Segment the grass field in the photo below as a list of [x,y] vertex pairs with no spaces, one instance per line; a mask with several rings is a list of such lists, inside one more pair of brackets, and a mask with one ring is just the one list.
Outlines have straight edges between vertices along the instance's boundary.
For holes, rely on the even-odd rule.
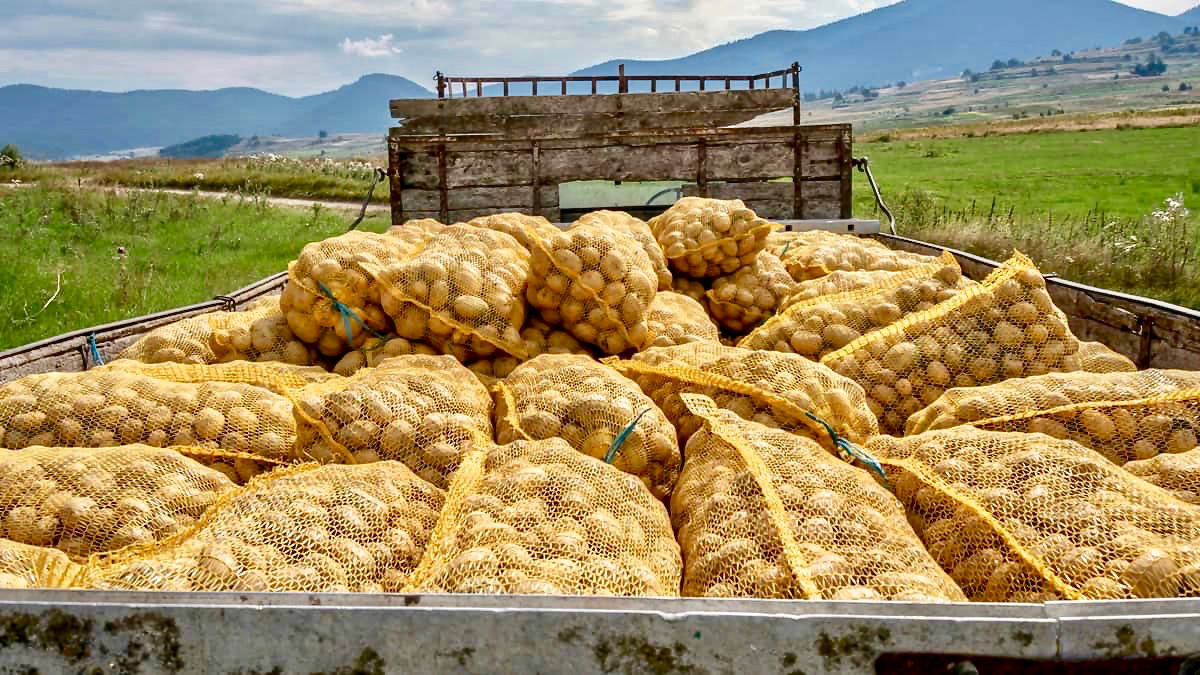
[[[348,225],[345,215],[324,209],[304,211],[273,208],[257,199],[232,197],[220,200],[156,193],[131,193],[127,195],[56,187],[0,188],[0,284],[5,290],[0,299],[0,311],[7,319],[0,323],[0,350],[68,331],[202,301],[282,270],[306,242],[339,234]],[[371,217],[359,227],[381,232],[387,225],[385,218]]]

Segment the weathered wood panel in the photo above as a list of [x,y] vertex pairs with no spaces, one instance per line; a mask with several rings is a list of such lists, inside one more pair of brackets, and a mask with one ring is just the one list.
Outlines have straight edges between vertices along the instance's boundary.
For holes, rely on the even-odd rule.
[[405,118],[441,116],[506,115],[531,115],[645,113],[671,113],[708,111],[775,110],[792,106],[794,93],[790,88],[695,92],[641,93],[589,96],[532,96],[476,97],[453,99],[393,99],[390,104],[391,113],[394,118]]
[[[561,216],[558,206],[542,208],[539,213],[528,207],[484,208],[473,208],[450,211],[446,222],[451,223],[465,222],[479,216],[516,212],[542,216],[553,222],[560,222]],[[438,210],[416,211],[410,212],[406,210],[404,220],[424,218],[431,218],[441,220]]]
[[[708,196],[717,199],[740,199],[759,215],[770,220],[783,220],[795,217],[802,219],[837,219],[842,212],[840,181],[806,181],[803,185],[802,212],[796,216],[793,212],[793,182],[783,182],[729,182],[708,184]],[[699,186],[693,183],[683,185],[683,196],[699,196]]]
[[748,110],[710,111],[604,113],[600,114],[524,115],[440,115],[405,118],[401,120],[397,128],[414,135],[463,134],[479,133],[498,134],[508,138],[565,138],[667,129],[714,127],[728,127],[771,112],[776,108],[753,108]]
[[[519,186],[458,188],[448,191],[448,208],[452,211],[487,208],[514,210],[521,208],[531,208],[533,204],[532,185]],[[402,204],[406,214],[410,211],[438,211],[440,207],[440,193],[436,190],[404,189],[401,193]],[[559,203],[558,185],[544,185],[540,187],[542,207],[557,207]]]

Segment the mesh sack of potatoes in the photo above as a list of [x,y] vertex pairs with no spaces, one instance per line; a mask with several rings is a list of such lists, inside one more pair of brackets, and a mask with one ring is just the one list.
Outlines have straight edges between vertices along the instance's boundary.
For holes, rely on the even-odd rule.
[[138,374],[166,381],[185,383],[218,382],[239,383],[261,387],[278,394],[285,394],[313,383],[334,380],[339,376],[317,366],[297,366],[280,362],[230,362],[215,364],[196,364],[164,363],[148,364],[127,359],[117,359],[92,370],[99,372],[110,370]]
[[531,261],[532,272],[527,290],[528,301],[548,323],[564,327],[582,342],[595,345],[608,354],[620,354],[645,344],[647,337],[646,312],[654,297],[657,287],[655,271],[641,244],[627,233],[592,223],[577,225],[550,238],[535,241]]
[[392,335],[381,337],[369,337],[361,347],[345,354],[333,365],[332,372],[337,376],[347,377],[366,367],[375,367],[384,360],[398,356],[421,355],[435,356],[441,353],[430,345],[416,340],[410,340]]
[[185,446],[247,454],[272,462],[287,460],[296,436],[291,402],[283,396],[250,384],[213,381],[192,383],[162,380],[142,374],[109,369],[98,369],[86,372],[31,375],[0,386],[0,430],[4,430],[2,448],[17,449],[33,446],[64,447],[105,447],[127,444],[143,444],[156,447]]
[[1124,373],[1137,371],[1137,367],[1130,359],[1099,342],[1089,341],[1081,341],[1077,355],[1080,365],[1080,370],[1091,373]]
[[300,365],[309,365],[317,362],[316,350],[298,340],[289,328],[279,305],[280,296],[273,295],[258,299],[243,311],[218,311],[184,319],[150,331],[120,353],[118,358],[150,363],[179,363],[208,364],[239,360],[252,361],[277,361]]
[[910,315],[885,328],[862,337],[823,358],[820,362],[863,386],[872,411],[878,416],[882,434],[902,434],[908,417],[937,400],[947,388],[983,386],[1007,379],[1080,369],[1077,357],[1079,342],[1069,330],[1065,315],[1055,306],[1045,288],[1044,280],[1028,257],[1018,253],[982,282],[927,310]]
[[428,218],[421,219],[411,219],[400,225],[392,225],[385,233],[401,242],[406,249],[416,248],[422,245],[433,235],[447,227],[436,219]]
[[482,445],[471,451],[453,480],[442,515],[426,549],[425,557],[413,576],[413,588],[427,592],[539,594],[558,595],[678,596],[682,564],[666,508],[638,479],[596,459],[581,454],[560,438],[541,441],[518,441],[504,446]]
[[138,445],[105,448],[54,448],[36,447],[0,454],[0,519],[5,539],[25,544],[57,548],[78,562],[91,556],[133,546],[144,547],[190,528],[219,497],[237,487],[223,474],[172,450]]
[[649,224],[671,267],[681,275],[697,279],[718,277],[731,274],[741,267],[753,264],[759,252],[764,249],[767,237],[775,227],[757,215],[740,200],[721,200],[698,197],[684,197],[662,214],[652,219]]
[[716,343],[720,341],[720,332],[718,327],[709,316],[703,304],[686,295],[669,291],[659,291],[655,296],[647,312],[648,344],[644,345],[643,349],[651,347],[665,347],[699,341]]
[[1179,499],[1189,503],[1200,504],[1200,446],[1187,451],[1175,454],[1160,454],[1148,459],[1131,461],[1123,465],[1122,469],[1129,473],[1170,492]]
[[831,451],[836,451],[835,444],[824,427],[809,414],[826,421],[841,435],[859,444],[877,433],[877,420],[867,407],[865,394],[860,386],[817,363],[799,356],[768,351],[753,351],[707,342],[697,342],[666,348],[653,348],[635,355],[629,360],[605,359],[606,363],[637,383],[675,426],[682,447],[702,424],[702,420],[690,412],[680,397],[682,393],[702,394],[714,399],[721,408],[732,410],[744,418],[811,437]]
[[302,342],[315,346],[320,354],[327,358],[336,359],[346,352],[359,347],[373,334],[385,334],[391,330],[391,321],[381,306],[381,287],[372,274],[373,269],[403,257],[411,247],[394,237],[369,232],[351,231],[344,234],[304,246],[297,258],[288,265],[288,281],[280,298],[280,307],[293,334]]
[[782,301],[777,311],[782,313],[793,304],[823,296],[834,295],[884,283],[890,278],[900,272],[885,270],[855,271],[843,271],[839,270],[819,278],[796,282],[793,293]]
[[752,264],[742,267],[732,274],[715,279],[708,293],[708,308],[713,318],[728,330],[740,334],[747,332],[773,313],[781,300],[793,291],[794,283],[778,258],[764,250],[759,253]]
[[93,565],[88,585],[96,589],[164,591],[396,592],[406,588],[445,501],[445,494],[396,462],[377,462],[366,466],[302,465],[264,476],[218,501],[195,527],[147,555],[125,557],[106,565]]
[[878,270],[897,271],[910,268],[931,261],[931,256],[890,249],[879,241],[853,235],[838,235],[838,239],[821,241],[805,246],[792,245],[781,258],[790,275],[798,282],[822,277],[836,271],[867,271]]
[[930,552],[972,601],[1038,602],[1055,599],[1107,599],[1200,596],[1200,550],[1192,544],[1200,534],[1200,509],[1130,474],[1077,443],[1038,434],[992,432],[962,427],[903,438],[880,436],[865,446],[887,469],[894,492],[907,509],[909,519]]
[[394,357],[344,379],[313,385],[296,394],[297,439],[294,452],[296,459],[322,462],[365,463],[381,460],[401,461],[428,482],[442,488],[458,466],[469,443],[476,438],[492,438],[492,398],[476,376],[451,356],[415,356]]
[[1008,381],[987,387],[948,390],[937,402],[910,417],[907,428],[909,434],[967,424],[983,430],[1038,433],[1075,441],[1097,452],[1118,465],[1131,461],[1148,459],[1163,453],[1174,454],[1188,451],[1200,444],[1200,372],[1147,370],[1133,373],[1096,374],[1081,372],[1054,374]]
[[496,441],[503,445],[516,440],[540,440],[560,437],[581,453],[610,463],[617,468],[641,479],[655,496],[666,499],[678,475],[681,459],[675,430],[660,409],[630,380],[588,356],[564,354],[540,356],[518,366],[504,381],[496,384]]
[[795,303],[769,319],[739,342],[739,346],[749,349],[764,349],[797,354],[816,360],[851,343],[856,339],[892,324],[908,314],[923,311],[954,296],[959,290],[973,283],[963,278],[956,260],[948,252],[941,259],[897,273],[881,283],[856,290]]
[[474,357],[488,357],[502,351],[519,357],[523,356],[520,331],[525,322],[526,310],[523,294],[529,274],[529,252],[513,237],[503,232],[457,223],[444,228],[431,237],[418,252],[389,264],[371,267],[382,287],[381,301],[383,310],[394,322],[395,334],[406,339],[426,342],[464,362]]
[[853,600],[897,600],[915,602],[966,601],[962,593],[924,549],[897,500],[867,472],[833,458],[811,440],[741,419],[704,396],[683,394],[686,405],[705,422],[687,444],[687,462],[672,497],[670,509],[684,558],[683,596]]
[[673,278],[663,250],[646,222],[622,211],[599,210],[587,213],[579,218],[572,226],[596,225],[602,228],[623,232],[640,243],[649,258],[658,282],[657,291],[668,291],[672,289]]
[[[550,325],[539,317],[535,316],[530,318],[521,332],[525,352],[530,359],[543,354],[575,354],[592,356],[595,349],[582,343],[564,329]],[[465,365],[489,387],[497,379],[505,378],[522,363],[522,359],[506,354],[498,354],[490,358],[480,358],[469,361]]]
[[84,587],[88,569],[83,565],[71,561],[62,551],[46,547],[28,545],[0,538],[0,589],[58,589]]
[[707,313],[708,288],[703,281],[680,276],[675,276],[672,285],[672,290],[676,293],[683,295],[695,300],[703,306]]
[[481,216],[468,221],[468,225],[506,233],[515,239],[528,251],[532,251],[532,238],[536,236],[543,239],[552,237],[561,230],[544,217],[512,212]]

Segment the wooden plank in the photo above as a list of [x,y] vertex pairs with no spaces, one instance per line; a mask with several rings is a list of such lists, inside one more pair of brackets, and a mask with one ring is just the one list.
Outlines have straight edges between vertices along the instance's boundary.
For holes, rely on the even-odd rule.
[[[476,217],[504,213],[516,212],[544,216],[552,222],[561,221],[560,210],[556,207],[544,207],[539,215],[530,208],[500,207],[486,207],[459,210],[450,210],[447,222],[452,223],[465,222]],[[405,220],[424,218],[440,219],[438,211],[414,211],[405,213]]]
[[[609,145],[654,145],[674,143],[694,143],[703,138],[710,143],[766,142],[791,139],[793,132],[793,126],[740,126],[699,129],[672,129],[629,132],[573,138],[545,139],[542,147],[551,148],[601,147]],[[496,134],[415,135],[406,133],[401,128],[392,128],[389,135],[389,144],[394,144],[401,150],[412,152],[425,150],[444,142],[459,151],[529,150],[531,141],[527,139],[507,138]],[[815,139],[834,138],[836,129],[824,127],[803,127],[804,131]],[[835,125],[839,128],[846,125]]]
[[642,112],[588,114],[512,115],[487,114],[454,116],[419,116],[400,120],[397,128],[413,135],[488,133],[514,138],[567,138],[659,129],[725,127],[741,123],[771,112],[775,108],[753,108],[755,109],[720,111]]
[[[773,220],[791,219],[793,211],[793,184],[789,182],[733,182],[709,183],[707,196],[719,199],[740,199],[762,217]],[[806,219],[836,219],[841,210],[839,181],[813,181],[804,183],[806,210],[802,217]],[[701,196],[697,184],[684,184],[682,196]]]
[[[451,188],[447,193],[449,211],[486,208],[532,208],[532,185],[519,186],[489,187],[463,187]],[[412,219],[407,214],[416,211],[438,211],[440,207],[440,192],[435,189],[404,189],[402,195],[405,216],[403,220]],[[559,203],[558,185],[543,185],[539,190],[542,207],[557,207]]]
[[789,88],[699,92],[638,93],[589,96],[528,96],[474,97],[458,99],[397,99],[390,102],[392,118],[445,116],[498,115],[613,114],[622,111],[627,113],[652,112],[664,113],[709,111],[756,110],[764,109],[775,110],[792,107],[793,93]]

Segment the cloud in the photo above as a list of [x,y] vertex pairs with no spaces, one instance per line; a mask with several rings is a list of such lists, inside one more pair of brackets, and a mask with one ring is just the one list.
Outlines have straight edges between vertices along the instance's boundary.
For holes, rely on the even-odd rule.
[[383,34],[378,39],[366,38],[352,41],[349,37],[344,38],[340,44],[340,48],[343,53],[350,55],[370,58],[385,57],[403,53],[403,49],[394,45],[394,34]]

